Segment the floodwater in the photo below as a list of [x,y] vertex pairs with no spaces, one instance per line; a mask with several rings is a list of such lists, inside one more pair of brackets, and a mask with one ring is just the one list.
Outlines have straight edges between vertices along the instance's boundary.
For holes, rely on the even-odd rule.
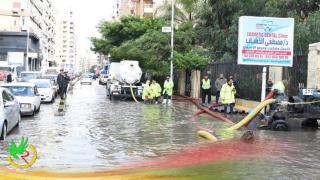
[[[105,87],[95,83],[91,85],[77,85],[73,94],[67,98],[67,111],[65,116],[56,116],[58,101],[54,104],[43,104],[39,113],[34,117],[24,117],[20,128],[11,132],[6,141],[0,143],[0,163],[7,166],[6,158],[8,154],[5,150],[13,139],[17,144],[22,136],[28,137],[30,143],[34,145],[38,152],[38,160],[31,170],[50,170],[67,172],[82,171],[96,171],[116,168],[144,160],[148,160],[174,152],[179,152],[184,149],[206,143],[206,140],[199,138],[196,133],[198,125],[214,131],[218,138],[222,140],[233,138],[239,139],[243,132],[231,133],[224,129],[229,126],[223,122],[217,121],[206,115],[202,115],[198,118],[190,119],[193,113],[197,110],[195,106],[186,102],[174,102],[173,106],[151,105],[138,104],[130,101],[119,101],[111,102],[106,96]],[[302,130],[298,128],[290,132],[256,131],[254,133],[260,149],[267,149],[269,153],[261,155],[257,152],[251,153],[248,159],[234,160],[229,160],[221,162],[216,162],[210,167],[215,169],[224,168],[224,171],[211,171],[222,177],[246,179],[320,179],[320,131]],[[222,175],[218,173],[226,173]]]

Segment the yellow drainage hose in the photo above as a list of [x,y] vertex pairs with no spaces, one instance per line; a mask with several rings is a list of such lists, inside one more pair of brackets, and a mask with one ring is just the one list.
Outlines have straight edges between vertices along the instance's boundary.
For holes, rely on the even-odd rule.
[[140,103],[139,102],[136,98],[133,92],[133,89],[131,83],[130,85],[130,89],[132,98],[133,98],[136,103]]
[[203,130],[200,130],[196,133],[201,137],[207,139],[211,141],[218,141],[218,140],[215,136],[208,132]]
[[242,120],[238,123],[227,129],[230,130],[237,130],[248,124],[262,109],[268,105],[273,103],[277,101],[274,99],[269,99],[267,100],[266,100],[262,102],[249,114]]

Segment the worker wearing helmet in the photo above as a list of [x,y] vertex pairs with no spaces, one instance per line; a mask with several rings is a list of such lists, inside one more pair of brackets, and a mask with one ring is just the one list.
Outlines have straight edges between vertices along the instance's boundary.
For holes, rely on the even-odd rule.
[[152,94],[150,86],[150,82],[151,81],[147,80],[145,85],[143,89],[142,99],[143,99],[145,104],[150,104],[150,103],[152,99]]
[[224,112],[227,113],[228,106],[230,109],[230,113],[233,113],[233,107],[235,103],[235,98],[236,90],[233,84],[233,80],[231,79],[229,79],[227,83],[223,85],[221,91],[220,90],[220,95],[221,101],[224,106]]
[[161,96],[161,92],[162,90],[160,85],[154,80],[152,80],[152,82],[150,86],[151,90],[152,93],[156,104],[158,104],[159,97]]
[[167,76],[165,81],[164,84],[164,88],[163,92],[164,98],[163,104],[171,104],[171,97],[173,94],[173,90],[174,84],[171,78],[169,77],[171,76]]

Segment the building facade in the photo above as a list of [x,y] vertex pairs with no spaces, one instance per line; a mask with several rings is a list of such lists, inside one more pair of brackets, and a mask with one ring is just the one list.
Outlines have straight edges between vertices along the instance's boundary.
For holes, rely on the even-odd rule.
[[58,20],[57,26],[58,28],[57,32],[56,47],[56,55],[57,65],[62,68],[66,68],[70,70],[75,71],[76,70],[77,58],[77,39],[75,31],[75,23],[73,17],[73,12],[71,11],[67,11],[69,12],[64,12]]
[[55,52],[53,47],[55,43],[54,41],[55,37],[55,11],[51,0],[0,0],[0,28],[1,60],[0,65],[7,65],[11,62],[8,58],[8,53],[13,52],[17,52],[24,53],[24,60],[23,64],[17,65],[22,70],[39,70],[43,67],[49,66],[54,60],[54,56]]
[[157,7],[161,6],[165,1],[166,0],[115,0],[115,3],[113,7],[113,12],[112,19],[116,20],[123,16],[131,15],[135,16],[146,17],[153,17],[156,11]]

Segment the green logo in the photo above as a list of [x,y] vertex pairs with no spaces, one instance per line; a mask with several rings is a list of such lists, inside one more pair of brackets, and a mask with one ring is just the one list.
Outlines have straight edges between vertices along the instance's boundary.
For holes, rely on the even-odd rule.
[[8,152],[10,153],[7,158],[8,162],[14,167],[21,169],[25,169],[31,167],[35,162],[37,158],[37,153],[35,148],[32,144],[28,144],[28,138],[26,138],[22,137],[21,141],[18,147],[17,147],[16,143],[12,141],[10,144],[10,146]]
[[28,146],[28,138],[24,139],[26,138],[22,137],[20,144],[18,147],[16,145],[14,141],[13,143],[13,139],[10,145],[10,147],[9,152],[11,156],[18,160],[19,158],[20,160],[20,156],[17,155],[21,155],[24,154]]

